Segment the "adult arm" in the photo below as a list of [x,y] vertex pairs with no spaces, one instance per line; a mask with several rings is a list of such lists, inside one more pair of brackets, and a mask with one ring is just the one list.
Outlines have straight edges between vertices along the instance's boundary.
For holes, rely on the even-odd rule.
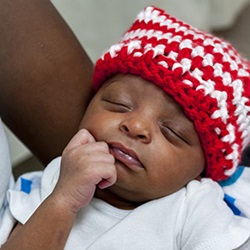
[[4,122],[31,151],[45,164],[56,156],[60,155],[63,149],[77,130],[91,95],[92,63],[72,32],[49,0],[0,0],[0,115]]

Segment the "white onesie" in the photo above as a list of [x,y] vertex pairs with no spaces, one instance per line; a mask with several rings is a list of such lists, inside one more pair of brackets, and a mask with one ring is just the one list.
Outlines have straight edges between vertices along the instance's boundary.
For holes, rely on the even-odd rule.
[[[78,214],[72,230],[68,239],[65,249],[121,250],[125,249],[144,250],[150,249],[155,250],[161,249],[172,250],[178,249],[185,250],[232,250],[242,245],[250,236],[250,220],[233,214],[232,211],[223,200],[224,194],[221,187],[216,183],[209,179],[204,178],[200,181],[192,181],[184,188],[169,196],[146,203],[133,210],[122,210],[114,207],[98,199],[94,198],[89,205],[81,209]],[[51,193],[58,179],[60,162],[61,158],[56,158],[47,166],[46,171],[23,175],[16,184],[15,190],[10,190],[8,197],[12,216],[20,222],[25,223],[43,200]]]

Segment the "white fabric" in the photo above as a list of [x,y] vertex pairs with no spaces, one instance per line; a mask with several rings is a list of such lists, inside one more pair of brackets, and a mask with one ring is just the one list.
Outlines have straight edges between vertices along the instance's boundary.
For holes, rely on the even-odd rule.
[[9,148],[7,140],[3,126],[1,119],[0,120],[0,164],[0,171],[1,175],[0,188],[0,206],[1,208],[4,201],[5,194],[9,185],[9,181],[11,177],[11,163],[10,159]]
[[[244,243],[250,236],[250,222],[248,219],[234,215],[223,200],[224,195],[220,186],[216,183],[208,179],[202,179],[202,181],[192,181],[186,187],[175,193],[164,198],[149,202],[131,211],[125,211],[114,207],[98,199],[93,199],[90,204],[79,212],[73,228],[71,232],[65,249],[77,249],[112,250],[133,249],[138,250],[143,249],[161,249],[204,250],[208,249],[215,250],[230,250],[238,247]],[[21,178],[25,179],[29,178],[31,185],[31,190],[26,194],[23,192],[18,192],[18,187],[14,190],[9,191],[9,195],[10,209],[14,217],[22,223],[25,223],[31,214],[37,207],[52,191],[57,181],[59,172],[60,158],[57,158],[47,167],[42,176],[41,183],[37,181],[38,173],[36,173],[34,178],[30,175],[26,175]]]
[[242,216],[250,219],[250,167],[240,166],[238,166],[237,169],[234,174],[227,179],[221,182],[220,181],[221,188],[222,187],[225,194],[224,200],[225,200],[234,213],[234,214]]
[[[9,214],[7,201],[6,198],[6,191],[14,185],[14,180],[12,174],[10,155],[9,151],[9,147],[1,119],[0,120],[0,174],[1,178],[0,183],[0,245],[1,247],[1,242],[3,242],[7,239],[9,232],[13,226],[13,217]],[[4,231],[3,228],[3,224],[4,226]]]

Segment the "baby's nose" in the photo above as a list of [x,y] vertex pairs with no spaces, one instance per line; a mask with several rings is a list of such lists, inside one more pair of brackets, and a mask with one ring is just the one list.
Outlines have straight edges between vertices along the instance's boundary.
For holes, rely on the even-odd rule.
[[121,130],[129,136],[136,139],[140,140],[145,143],[149,143],[151,141],[152,137],[151,130],[149,122],[147,119],[143,119],[137,116],[135,116],[128,119],[123,120],[120,125],[120,130]]

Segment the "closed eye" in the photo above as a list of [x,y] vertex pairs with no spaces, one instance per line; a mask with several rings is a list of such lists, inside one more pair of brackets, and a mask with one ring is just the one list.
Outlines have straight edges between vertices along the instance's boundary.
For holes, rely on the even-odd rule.
[[123,113],[131,111],[133,109],[127,104],[122,102],[112,101],[114,100],[103,99],[103,100],[106,104],[107,105],[107,109],[114,112],[119,112]]
[[189,144],[180,133],[179,133],[175,130],[170,127],[164,126],[162,126],[161,129],[161,131],[164,137],[168,140],[173,143],[175,143],[179,141],[185,142],[185,143]]

